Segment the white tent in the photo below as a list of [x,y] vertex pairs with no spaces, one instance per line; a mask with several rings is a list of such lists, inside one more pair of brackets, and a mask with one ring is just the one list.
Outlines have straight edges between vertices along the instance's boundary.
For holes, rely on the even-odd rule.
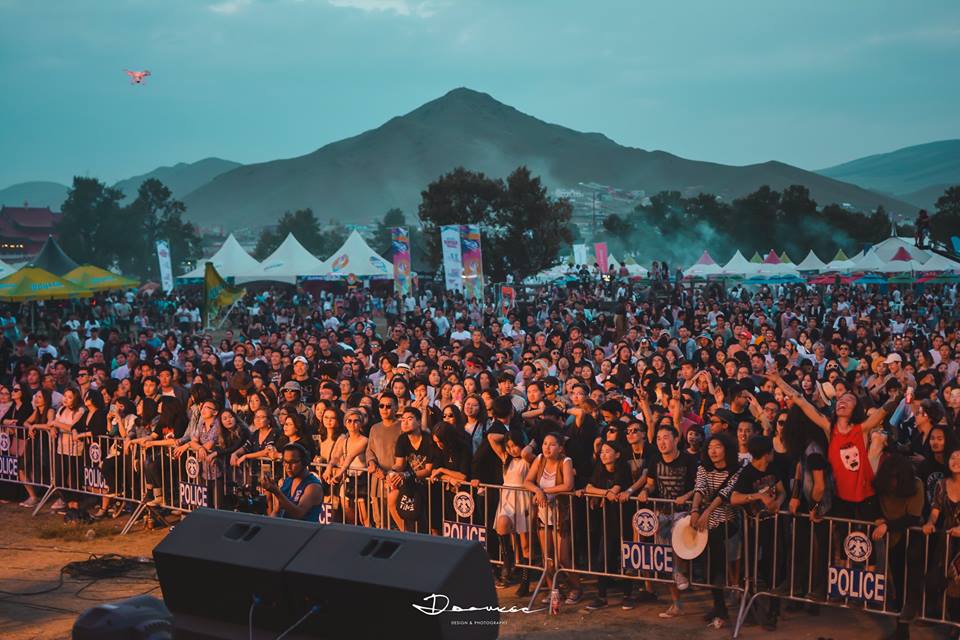
[[318,275],[322,272],[323,263],[300,244],[301,243],[290,233],[275,251],[260,263],[258,273],[250,276],[236,278],[237,283],[253,281],[269,281],[295,284],[298,277]]
[[8,275],[17,271],[19,267],[15,268],[15,267],[1,260],[0,261],[0,278],[6,277]]
[[883,269],[888,273],[902,273],[922,271],[924,268],[922,263],[912,258],[912,255],[906,247],[900,247],[890,260],[885,262]]
[[197,268],[179,277],[185,279],[202,279],[205,274],[205,262],[211,262],[219,274],[225,278],[245,278],[259,274],[261,270],[260,264],[242,248],[234,236],[230,234],[219,249],[211,257],[200,260]]
[[886,269],[886,264],[880,258],[874,250],[871,249],[864,253],[859,254],[850,260],[855,264],[856,271],[869,272],[884,272]]
[[797,270],[803,272],[818,272],[824,270],[826,265],[811,249],[808,254],[800,263],[796,265]]
[[920,263],[924,263],[931,258],[931,253],[927,251],[917,248],[913,239],[904,238],[892,236],[873,246],[872,250],[876,252],[880,259],[885,263],[892,261],[896,255],[902,251],[906,252],[911,260]]
[[960,272],[960,263],[951,260],[939,254],[934,254],[930,259],[923,263],[922,267],[922,271],[935,272],[951,271]]
[[722,273],[726,275],[741,275],[746,276],[753,275],[757,273],[758,264],[749,262],[738,249],[733,257],[722,269]]
[[714,260],[710,255],[706,249],[697,262],[683,272],[684,277],[693,278],[701,277],[717,276],[722,274],[723,270]]
[[328,279],[346,277],[351,274],[358,277],[368,277],[378,279],[393,279],[393,265],[375,252],[369,246],[359,233],[354,229],[340,248],[326,260],[322,263],[319,274]]

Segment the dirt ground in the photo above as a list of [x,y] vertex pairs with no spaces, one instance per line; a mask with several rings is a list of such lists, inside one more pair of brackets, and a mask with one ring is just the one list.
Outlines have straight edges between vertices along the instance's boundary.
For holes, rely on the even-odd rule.
[[[82,611],[98,603],[116,600],[146,592],[161,595],[156,580],[142,578],[102,580],[94,584],[65,578],[62,586],[51,593],[34,596],[14,596],[7,593],[35,591],[56,585],[61,567],[68,562],[87,559],[91,554],[115,553],[136,556],[150,556],[153,548],[165,535],[165,530],[146,530],[141,527],[124,536],[118,536],[123,520],[115,520],[70,530],[62,524],[62,518],[45,511],[33,519],[27,510],[12,503],[0,505],[0,592],[0,640],[40,640],[69,638],[73,621]],[[664,604],[645,604],[632,611],[621,611],[617,591],[613,589],[610,608],[592,613],[583,613],[581,606],[564,606],[559,616],[548,616],[545,612],[504,614],[499,637],[511,640],[557,640],[569,638],[572,633],[586,633],[591,640],[664,640],[682,637],[686,640],[731,637],[730,629],[710,630],[700,617],[708,608],[709,594],[703,591],[684,593],[684,616],[668,621],[658,618],[657,613],[665,608]],[[882,639],[892,632],[892,621],[884,617],[824,607],[816,617],[803,613],[784,614],[777,632],[769,633],[756,626],[746,626],[741,634],[742,638],[833,640]],[[931,640],[947,637],[943,627],[913,627],[911,636],[916,640]],[[527,603],[512,597],[512,588],[502,594],[502,605],[522,607]],[[588,585],[587,596],[593,593]]]

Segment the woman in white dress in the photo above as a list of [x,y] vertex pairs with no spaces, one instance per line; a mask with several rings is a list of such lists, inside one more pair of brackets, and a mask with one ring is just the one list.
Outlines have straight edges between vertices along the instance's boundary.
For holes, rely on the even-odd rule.
[[[564,448],[565,438],[556,432],[544,436],[541,454],[537,456],[530,468],[524,485],[526,489],[534,494],[533,500],[539,519],[539,540],[545,559],[545,569],[548,576],[553,578],[557,567],[563,568],[572,567],[572,553],[570,521],[571,513],[571,494],[574,486],[574,473],[572,459],[566,456]],[[578,603],[582,597],[581,583],[576,573],[564,574],[571,587],[565,604],[572,605]]]
[[[516,487],[516,489],[503,488],[495,518],[495,528],[500,540],[503,559],[501,574],[497,581],[498,589],[508,586],[513,568],[517,561],[513,539],[514,533],[520,539],[520,564],[525,565],[529,564],[529,540],[528,533],[531,528],[529,523],[531,496],[523,487],[529,470],[529,463],[521,457],[524,444],[520,433],[511,431],[501,456],[504,465],[503,480],[504,487]],[[517,593],[518,598],[529,594],[529,570],[524,567],[521,571],[521,578]]]

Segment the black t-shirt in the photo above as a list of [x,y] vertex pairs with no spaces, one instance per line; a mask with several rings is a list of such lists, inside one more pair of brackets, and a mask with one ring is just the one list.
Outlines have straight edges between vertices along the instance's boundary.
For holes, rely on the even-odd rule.
[[[761,471],[752,464],[748,464],[739,471],[736,478],[733,482],[733,491],[744,494],[758,493],[762,491],[775,488],[780,480],[771,464],[766,471]],[[760,501],[754,500],[747,507],[747,511],[753,516],[765,509]]]
[[589,484],[596,488],[608,490],[618,485],[622,491],[632,484],[629,470],[626,464],[622,463],[617,463],[613,471],[609,471],[603,464],[597,464],[589,481]]
[[652,496],[665,499],[674,500],[680,496],[686,494],[694,488],[698,463],[694,457],[681,450],[676,458],[669,462],[664,461],[661,452],[657,451],[648,457],[647,464],[648,478],[654,480],[654,491]]
[[463,473],[469,480],[470,476],[472,458],[469,445],[465,439],[463,439],[447,444],[444,448],[434,447],[434,456],[432,461],[435,469],[442,468]]
[[406,459],[408,470],[414,472],[419,472],[436,457],[436,452],[432,439],[429,435],[422,433],[420,438],[420,442],[415,446],[412,442],[409,434],[402,432],[396,443],[395,450],[395,457]]
[[471,478],[478,480],[483,483],[494,484],[503,484],[503,463],[491,446],[487,437],[491,434],[498,434],[506,436],[508,432],[507,427],[499,421],[493,421],[488,424],[481,442],[474,453],[471,465]]

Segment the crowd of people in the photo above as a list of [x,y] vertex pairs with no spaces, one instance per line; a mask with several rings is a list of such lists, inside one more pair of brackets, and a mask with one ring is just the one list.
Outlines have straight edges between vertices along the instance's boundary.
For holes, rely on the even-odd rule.
[[[810,569],[786,588],[793,608],[828,601],[826,568],[835,554],[832,518],[862,521],[873,541],[885,541],[890,564],[885,606],[898,612],[897,637],[906,637],[916,616],[958,620],[959,599],[940,595],[960,592],[948,569],[960,549],[960,339],[955,284],[922,288],[786,285],[748,290],[738,284],[672,282],[668,275],[653,285],[591,278],[560,287],[519,288],[510,307],[430,290],[402,298],[358,288],[336,293],[274,288],[251,293],[220,338],[202,330],[197,300],[188,294],[96,297],[95,303],[48,308],[37,331],[27,332],[16,308],[0,315],[6,384],[0,387],[0,418],[7,429],[26,427],[17,447],[25,507],[37,506],[38,485],[65,481],[62,460],[81,455],[84,438],[112,436],[124,444],[103,462],[106,476],[142,476],[137,495],[124,495],[112,480],[101,497],[63,490],[51,506],[73,521],[121,513],[126,497],[158,507],[173,505],[178,488],[163,469],[192,454],[202,464],[218,506],[229,507],[231,490],[253,477],[270,515],[317,521],[324,510],[355,524],[441,533],[454,487],[468,487],[479,500],[473,520],[485,529],[498,586],[529,594],[533,565],[548,571],[604,566],[596,583],[575,571],[560,571],[565,602],[594,612],[609,606],[611,585],[623,587],[622,609],[659,601],[664,619],[684,614],[683,593],[699,575],[714,595],[704,620],[718,629],[729,622],[727,597],[749,571],[743,549],[756,550],[757,585],[783,593],[787,565]],[[637,540],[631,517],[644,505],[657,505],[662,542],[679,514],[708,535],[708,565],[654,573],[622,568],[620,543]],[[758,609],[758,623],[775,630],[781,603],[772,596]],[[777,512],[792,518],[794,526],[768,526]],[[49,454],[55,461],[51,470],[36,460]]]

